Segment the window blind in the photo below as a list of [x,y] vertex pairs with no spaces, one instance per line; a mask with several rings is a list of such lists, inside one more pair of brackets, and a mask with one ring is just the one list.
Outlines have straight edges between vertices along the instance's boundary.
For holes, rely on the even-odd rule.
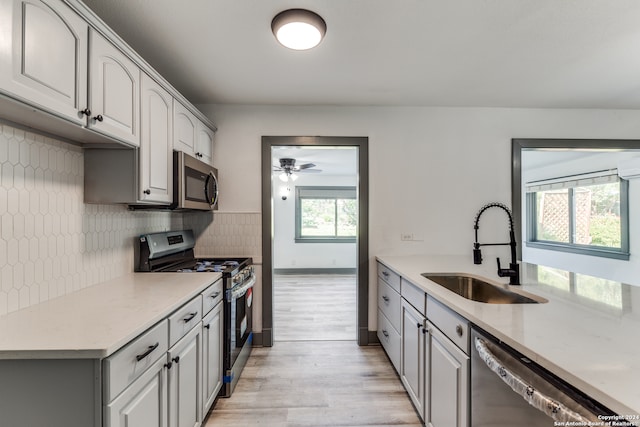
[[543,180],[533,181],[525,183],[525,189],[527,193],[531,193],[535,192],[566,189],[592,185],[604,184],[618,182],[619,178],[617,173],[617,169],[612,169],[608,170],[605,170],[582,174],[573,175]]

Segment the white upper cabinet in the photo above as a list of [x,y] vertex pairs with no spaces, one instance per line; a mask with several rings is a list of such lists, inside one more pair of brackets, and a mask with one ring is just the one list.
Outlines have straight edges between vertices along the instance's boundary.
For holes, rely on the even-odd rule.
[[214,132],[201,121],[188,109],[183,104],[174,99],[174,136],[173,147],[175,150],[182,151],[208,164],[212,164],[212,157]]
[[[144,72],[166,90],[172,98],[179,99],[172,108],[172,121],[175,120],[170,139],[173,148],[186,152],[207,162],[211,162],[214,126],[101,21],[80,0],[0,0],[0,118],[14,122],[77,142],[87,146],[92,143],[139,147],[141,142],[141,76]],[[150,194],[139,197],[146,200]]]
[[173,99],[171,95],[147,75],[142,73],[141,88],[141,139],[139,161],[140,180],[139,199],[144,202],[151,202],[170,203],[172,199],[172,171],[173,105]]
[[195,152],[198,121],[194,114],[192,113],[178,101],[174,100],[173,106],[174,116],[174,132],[173,147],[175,150],[182,151],[192,156],[195,156]]
[[205,126],[202,122],[198,121],[197,139],[196,144],[195,156],[206,163],[212,164],[213,156],[213,142],[214,134],[212,130]]
[[136,146],[140,145],[139,107],[140,91],[140,76],[141,72],[138,66],[112,44],[97,32],[92,30],[90,36],[90,107],[91,112],[88,122],[89,128],[115,137]]
[[10,41],[10,46],[0,46],[0,86],[2,90],[22,100],[26,100],[65,119],[81,125],[86,122],[85,116],[82,112],[87,106],[87,69],[88,35],[89,27],[85,20],[63,3],[55,0],[3,0],[0,5],[0,41]]

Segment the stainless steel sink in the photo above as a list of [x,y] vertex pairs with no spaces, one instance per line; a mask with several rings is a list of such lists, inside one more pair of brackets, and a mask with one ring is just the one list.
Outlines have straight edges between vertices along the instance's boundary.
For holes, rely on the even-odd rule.
[[523,304],[545,302],[547,301],[539,297],[539,301],[519,293],[513,292],[499,285],[495,285],[475,277],[468,275],[439,273],[439,274],[422,273],[422,276],[434,282],[467,299],[479,302],[495,304]]

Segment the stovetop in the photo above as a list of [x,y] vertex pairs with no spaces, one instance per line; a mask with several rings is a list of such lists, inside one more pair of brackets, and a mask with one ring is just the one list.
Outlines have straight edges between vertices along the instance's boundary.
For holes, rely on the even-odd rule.
[[181,264],[168,267],[160,270],[166,272],[219,272],[224,274],[233,275],[235,271],[248,266],[251,265],[251,258],[212,258],[210,259],[196,259]]
[[220,272],[225,277],[233,277],[243,270],[250,268],[252,264],[252,258],[215,257],[211,258],[195,258],[194,253],[195,239],[192,230],[182,230],[141,235],[136,250],[136,271],[143,272]]

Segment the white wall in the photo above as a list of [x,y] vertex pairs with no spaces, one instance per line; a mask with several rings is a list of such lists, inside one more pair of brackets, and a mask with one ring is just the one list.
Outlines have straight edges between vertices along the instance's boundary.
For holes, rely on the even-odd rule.
[[[295,186],[357,186],[356,176],[324,176],[320,174],[309,175],[299,174],[299,178],[290,186],[291,192],[286,200],[275,198],[273,203],[274,209],[274,222],[273,265],[274,269],[325,268],[357,268],[356,243],[295,243]],[[274,194],[279,194],[279,188],[286,185],[276,178],[274,182]]]
[[[314,107],[201,105],[201,110],[212,118],[219,128],[214,149],[215,163],[220,173],[221,199],[220,210],[261,211],[261,136],[269,135],[367,136],[369,140],[370,216],[370,304],[369,309],[370,329],[376,329],[375,254],[462,254],[471,256],[474,217],[479,208],[491,200],[510,204],[511,138],[637,138],[640,134],[640,111],[464,108],[390,107]],[[488,240],[506,233],[506,226],[483,217],[481,236]],[[409,232],[423,238],[423,242],[405,242],[400,240],[400,233]],[[495,249],[504,257],[509,256],[507,247]],[[489,260],[491,254],[487,252],[484,259]]]

